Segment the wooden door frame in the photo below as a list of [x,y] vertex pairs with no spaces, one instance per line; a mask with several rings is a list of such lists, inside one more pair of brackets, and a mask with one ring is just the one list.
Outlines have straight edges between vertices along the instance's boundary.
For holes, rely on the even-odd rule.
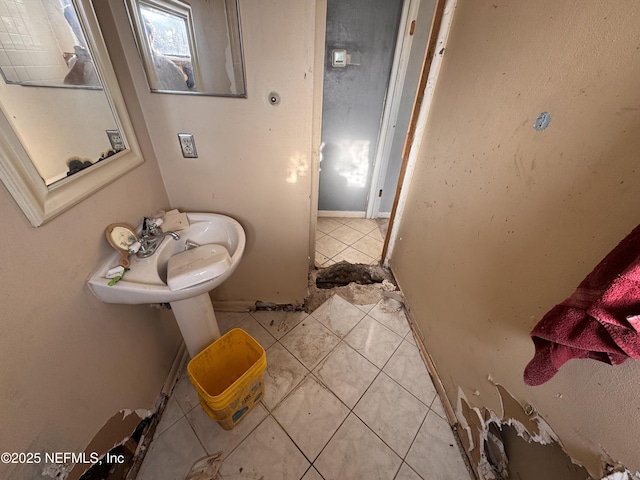
[[423,61],[422,69],[402,154],[402,163],[387,233],[382,251],[381,262],[384,266],[389,266],[390,256],[397,237],[399,221],[402,215],[406,198],[407,189],[415,164],[415,158],[419,149],[421,137],[416,134],[423,134],[429,109],[433,94],[433,89],[442,60],[444,52],[444,46],[449,32],[454,9],[457,0],[437,0],[432,23]]

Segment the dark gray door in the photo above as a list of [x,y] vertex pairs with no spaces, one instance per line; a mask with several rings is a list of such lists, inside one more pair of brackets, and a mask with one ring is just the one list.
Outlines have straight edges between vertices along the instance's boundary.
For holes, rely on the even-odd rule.
[[[365,212],[386,92],[388,86],[403,0],[327,0],[327,23],[323,98],[322,143],[319,184],[319,210],[336,211]],[[350,63],[343,67],[332,66],[333,50],[345,50]]]

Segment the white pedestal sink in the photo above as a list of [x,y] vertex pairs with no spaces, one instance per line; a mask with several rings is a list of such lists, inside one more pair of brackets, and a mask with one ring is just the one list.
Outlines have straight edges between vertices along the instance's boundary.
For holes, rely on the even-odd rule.
[[[109,286],[110,279],[105,278],[107,271],[118,264],[119,254],[115,252],[101,264],[88,280],[88,284],[97,297],[106,303],[135,304],[170,303],[175,317],[190,355],[194,356],[216,339],[221,336],[211,301],[208,293],[227,279],[235,270],[243,254],[246,241],[245,232],[237,221],[224,215],[209,213],[187,213],[190,227],[178,231],[180,237],[177,241],[167,235],[154,254],[146,259],[132,255],[130,268],[122,279],[113,286]],[[185,251],[187,242],[201,245],[216,244],[225,247],[231,258],[230,264],[226,270],[214,277],[187,287],[171,290],[167,284],[167,265],[170,257]]]

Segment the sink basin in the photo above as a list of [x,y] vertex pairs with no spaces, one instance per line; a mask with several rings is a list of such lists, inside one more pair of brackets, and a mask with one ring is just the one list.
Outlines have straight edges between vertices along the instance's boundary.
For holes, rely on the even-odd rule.
[[124,277],[113,286],[109,286],[110,279],[106,278],[106,272],[118,264],[120,254],[116,252],[100,264],[88,281],[89,286],[99,299],[107,303],[131,304],[170,303],[173,312],[190,355],[194,356],[221,336],[208,292],[224,282],[236,269],[244,251],[246,241],[245,232],[237,221],[224,215],[209,213],[186,213],[190,226],[178,231],[180,238],[176,240],[169,236],[165,237],[154,254],[146,258],[130,255],[131,264]]
[[[181,239],[175,240],[167,235],[154,254],[146,259],[132,255],[130,268],[121,280],[113,286],[109,286],[110,279],[105,278],[106,272],[118,264],[119,254],[116,252],[102,263],[89,279],[88,283],[93,292],[105,303],[133,304],[168,303],[193,297],[210,291],[226,280],[235,270],[243,254],[245,245],[245,232],[237,221],[227,216],[210,213],[186,213],[190,224],[188,228],[178,231]],[[230,256],[230,264],[220,274],[183,288],[171,289],[167,283],[167,269],[170,258],[184,252],[187,241],[203,246],[213,244],[224,247]],[[190,282],[181,281],[177,285],[184,285]],[[201,278],[207,277],[200,273]]]

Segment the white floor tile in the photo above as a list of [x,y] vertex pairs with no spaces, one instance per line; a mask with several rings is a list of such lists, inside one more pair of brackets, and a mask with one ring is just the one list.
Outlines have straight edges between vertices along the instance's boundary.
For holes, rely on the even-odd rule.
[[146,455],[137,478],[141,480],[184,480],[195,462],[207,455],[186,418],[182,417],[151,443],[150,448]]
[[317,230],[323,233],[327,234],[343,225],[343,223],[336,220],[330,217],[319,217],[317,220],[317,227],[316,225]]
[[265,393],[262,402],[269,410],[273,410],[288,393],[289,393],[309,374],[309,370],[305,367],[288,351],[278,342],[266,351],[267,359],[267,368],[264,374],[265,388]]
[[369,316],[365,316],[351,332],[345,337],[345,341],[357,351],[379,368],[383,367],[398,347],[402,341],[402,338]]
[[385,298],[378,303],[369,313],[369,315],[402,337],[406,336],[410,331],[410,327],[405,314],[404,309],[401,303],[391,298]]
[[342,338],[364,317],[365,313],[342,298],[338,295],[334,295],[326,301],[319,307],[310,314],[312,316],[339,337]]
[[180,376],[176,385],[173,390],[172,395],[176,400],[185,414],[189,412],[193,408],[199,404],[198,396],[197,392],[191,383],[185,370]]
[[368,304],[364,304],[360,305],[361,304],[354,303],[354,306],[358,308],[364,312],[367,313],[373,309],[377,303]]
[[325,480],[379,479],[380,480],[393,479],[398,471],[402,460],[353,414],[350,414],[322,452],[314,464],[314,466]]
[[384,238],[379,228],[376,228],[367,234],[367,235],[375,240],[380,242],[384,242]]
[[[182,372],[169,400],[138,478],[142,480],[183,480],[195,462],[220,450],[226,455],[220,473],[227,478],[259,478],[283,480],[380,479],[413,480],[471,480],[464,461],[412,334],[400,303],[387,299],[371,305],[352,305],[340,297],[334,296],[310,315],[303,312],[218,313],[217,317],[223,333],[235,327],[243,328],[264,346],[267,353],[264,399],[233,430],[225,431],[199,407],[197,394],[186,373]],[[345,224],[363,234],[370,227],[365,219],[326,219],[325,228],[343,229]],[[370,231],[368,237],[377,242],[376,232]]]
[[322,254],[330,258],[334,256],[349,246],[338,240],[326,235],[316,241],[316,250]]
[[318,267],[323,267],[327,262],[331,260],[330,258],[318,252],[315,252],[315,266]]
[[365,236],[350,246],[373,258],[379,260],[381,256],[383,246],[383,242],[375,239],[369,236]]
[[382,370],[426,405],[430,405],[437,393],[421,356],[417,348],[404,340]]
[[336,262],[346,261],[346,262],[354,264],[361,264],[370,265],[377,261],[376,258],[369,256],[350,246],[345,249],[333,257],[332,260]]
[[322,478],[315,468],[312,466],[306,473],[304,477],[300,480],[323,480]]
[[226,478],[242,473],[246,476],[253,474],[258,478],[262,475],[265,479],[292,480],[299,480],[309,468],[310,464],[292,441],[272,417],[268,416],[223,462],[219,473]]
[[402,458],[406,455],[428,411],[428,407],[417,399],[383,372],[376,378],[357,405],[353,412]]
[[202,408],[194,408],[186,417],[208,454],[212,455],[218,452],[223,452],[223,458],[229,455],[266,417],[268,413],[263,405],[259,403],[237,424],[232,430],[225,430],[214,420],[206,414]]
[[238,323],[249,315],[249,312],[215,312],[216,322],[217,320],[221,334],[224,334],[235,327]]
[[431,410],[437,414],[442,418],[446,420],[447,418],[443,405],[442,401],[439,396],[440,395],[436,395],[430,407]]
[[365,234],[347,225],[343,225],[330,232],[330,236],[348,245],[351,245],[365,236]]
[[240,328],[249,334],[253,338],[266,350],[277,341],[267,330],[266,331],[254,317],[248,316],[237,324],[235,328]]
[[171,395],[167,401],[166,407],[158,424],[154,433],[154,439],[163,433],[171,426],[184,416],[184,413],[178,403],[175,395]]
[[422,478],[405,463],[403,463],[398,474],[394,480],[422,480]]
[[362,356],[346,343],[342,342],[313,370],[315,376],[346,404],[349,408],[353,408],[381,370]]
[[307,369],[311,370],[339,343],[340,339],[329,330],[311,316],[309,316],[284,336],[281,340],[282,345],[300,361]]
[[371,219],[357,218],[352,218],[345,223],[350,227],[358,230],[363,233],[367,234],[374,230],[378,228],[376,221]]
[[348,409],[333,393],[317,382],[313,376],[309,376],[274,410],[273,416],[311,462],[315,459],[349,413]]
[[411,329],[411,325],[410,328],[410,330],[406,335],[404,338],[405,340],[415,346],[419,345],[418,344],[415,335],[414,337],[414,333]]
[[290,312],[284,311],[256,311],[251,314],[274,338],[279,339],[308,316],[307,312],[299,311],[294,311]]
[[432,412],[429,412],[406,458],[406,463],[420,475],[426,479],[434,478],[440,480],[472,480],[462,458],[460,450],[453,435],[452,430],[447,422]]

